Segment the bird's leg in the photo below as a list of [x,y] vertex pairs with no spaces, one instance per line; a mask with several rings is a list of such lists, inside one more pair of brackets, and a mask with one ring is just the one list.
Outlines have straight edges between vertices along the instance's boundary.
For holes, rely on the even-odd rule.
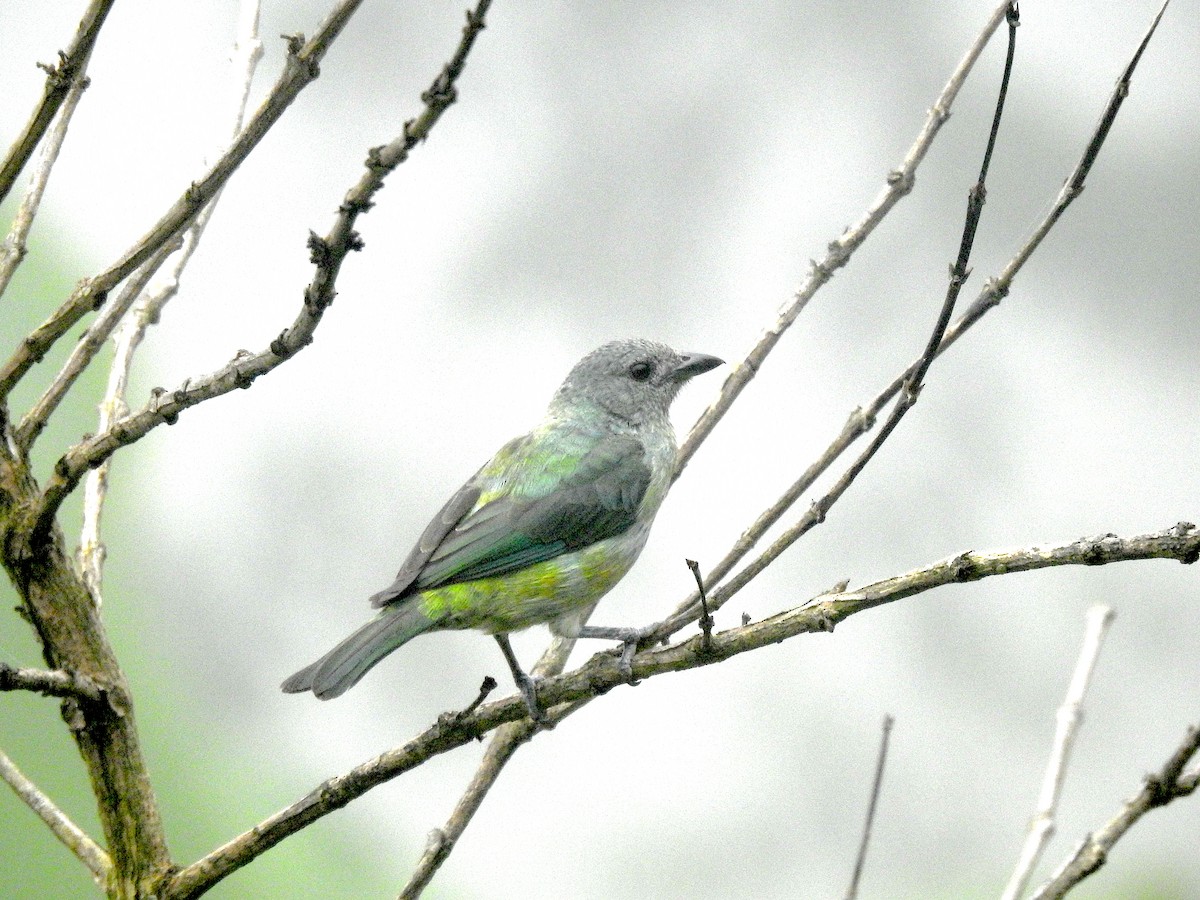
[[637,684],[632,671],[632,660],[639,643],[649,635],[649,630],[630,627],[614,627],[582,625],[574,637],[622,641],[623,646],[622,651],[618,664],[621,672],[629,684]]
[[501,650],[511,671],[515,683],[520,691],[532,718],[536,722],[543,722],[547,719],[545,714],[538,704],[536,694],[536,680],[522,670],[511,647],[507,634],[503,633],[498,633],[493,635]]

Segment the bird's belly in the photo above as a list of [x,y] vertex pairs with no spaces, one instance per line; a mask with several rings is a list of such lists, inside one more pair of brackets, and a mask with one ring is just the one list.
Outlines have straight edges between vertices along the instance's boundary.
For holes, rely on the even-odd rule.
[[610,590],[633,565],[645,541],[645,535],[627,533],[510,573],[427,590],[420,594],[427,615],[438,620],[440,629],[479,629],[489,633],[510,632],[545,623],[589,606]]

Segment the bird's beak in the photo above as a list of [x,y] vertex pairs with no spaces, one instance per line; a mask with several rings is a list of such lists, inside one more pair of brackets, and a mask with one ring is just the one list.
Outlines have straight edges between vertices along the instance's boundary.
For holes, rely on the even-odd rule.
[[720,365],[724,364],[724,360],[713,356],[697,353],[683,353],[681,357],[681,361],[674,369],[671,374],[671,379],[678,382],[683,382],[695,376],[711,370]]

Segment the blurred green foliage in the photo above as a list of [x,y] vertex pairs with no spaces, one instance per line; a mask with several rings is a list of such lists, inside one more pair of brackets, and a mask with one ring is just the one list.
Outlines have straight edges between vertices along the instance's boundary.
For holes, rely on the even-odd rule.
[[[195,743],[196,722],[176,729],[174,712],[189,689],[172,666],[170,647],[156,644],[152,603],[136,596],[137,586],[122,583],[121,565],[113,565],[106,580],[106,594],[115,599],[104,607],[110,638],[132,683],[143,742],[175,861],[185,865],[305,793],[314,785],[286,783],[270,760],[264,760],[231,734],[209,731],[201,747]],[[355,846],[328,847],[339,839],[320,825],[283,843],[208,893],[215,898],[388,896],[399,890]],[[90,835],[104,843],[85,771],[53,699],[17,692],[0,694],[0,748]],[[71,900],[101,896],[84,868],[5,786],[0,789],[0,896],[6,900]],[[85,269],[69,242],[37,223],[28,256],[5,296],[0,321],[0,353],[7,358],[11,348],[65,298]],[[105,353],[80,380],[39,440],[34,458],[40,478],[63,450],[96,425],[96,405],[103,393],[109,355]],[[17,612],[17,595],[5,578],[0,586],[0,660],[15,665],[44,665],[32,631]],[[137,529],[154,528],[131,508],[129,485],[137,470],[118,466],[106,509],[105,536],[110,547],[137,546]],[[73,343],[68,337],[32,371],[12,397],[10,412],[19,418],[55,374]],[[61,514],[70,546],[78,532],[81,504],[77,493]],[[11,222],[12,208],[0,209],[0,221]]]

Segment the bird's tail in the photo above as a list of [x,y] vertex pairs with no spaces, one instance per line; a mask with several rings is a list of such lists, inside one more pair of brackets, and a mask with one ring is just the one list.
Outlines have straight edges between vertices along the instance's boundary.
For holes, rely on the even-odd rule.
[[338,697],[353,686],[374,666],[390,653],[414,637],[432,628],[438,622],[426,615],[415,597],[386,607],[372,620],[346,638],[320,659],[292,675],[282,683],[281,688],[285,693],[297,693],[310,690],[321,700]]

